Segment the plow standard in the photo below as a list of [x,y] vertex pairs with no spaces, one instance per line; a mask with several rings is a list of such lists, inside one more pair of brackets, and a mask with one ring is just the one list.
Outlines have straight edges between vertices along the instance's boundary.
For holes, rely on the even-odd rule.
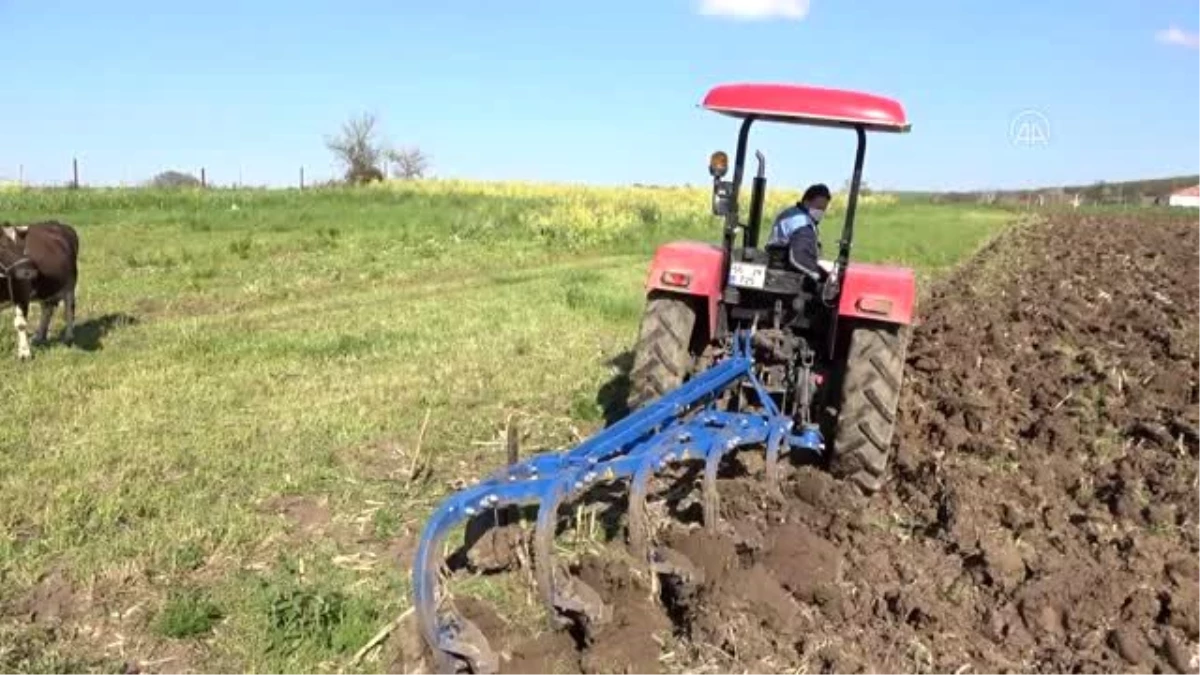
[[[413,572],[414,604],[422,636],[441,671],[497,672],[500,660],[479,628],[456,611],[440,591],[442,545],[457,525],[503,509],[537,505],[533,550],[537,591],[557,630],[569,626],[586,633],[612,616],[599,594],[555,562],[553,550],[560,508],[598,484],[628,481],[627,531],[631,553],[649,572],[676,574],[681,562],[664,560],[653,544],[646,502],[652,478],[676,464],[702,462],[703,526],[714,531],[720,518],[716,479],[723,459],[741,448],[765,447],[764,480],[772,487],[779,481],[779,459],[785,454],[824,460],[833,472],[869,493],[879,489],[885,478],[916,291],[911,270],[849,262],[854,220],[862,173],[866,131],[907,132],[910,127],[898,102],[869,94],[794,85],[737,84],[715,87],[703,100],[706,108],[741,120],[732,181],[723,180],[729,166],[725,152],[713,152],[708,169],[713,179],[713,214],[725,218],[723,243],[674,242],[656,251],[647,282],[648,296],[631,373],[630,414],[567,452],[536,455],[509,465],[488,478],[447,498],[433,513],[419,541]],[[837,259],[814,270],[799,264],[793,243],[758,246],[766,184],[765,159],[759,152],[747,221],[741,222],[738,196],[744,173],[750,126],[757,120],[854,129],[858,142]],[[808,220],[815,231],[819,217]]]
[[[484,511],[515,505],[538,504],[534,550],[539,597],[559,627],[573,623],[586,627],[603,623],[610,613],[596,592],[554,565],[553,546],[559,507],[599,482],[630,480],[629,533],[631,550],[654,571],[667,573],[651,548],[645,507],[649,479],[675,462],[700,461],[704,463],[703,496],[705,526],[715,530],[718,514],[717,471],[721,458],[738,449],[766,444],[767,481],[775,481],[777,461],[782,449],[821,453],[820,433],[791,434],[792,420],[781,414],[756,377],[749,354],[749,336],[739,336],[732,356],[664,397],[639,410],[566,453],[535,456],[517,463],[443,502],[429,522],[417,552],[414,570],[417,617],[423,635],[441,660],[440,667],[455,673],[463,664],[475,672],[496,672],[498,663],[483,634],[466,619],[451,611],[439,614],[436,594],[441,548],[450,529]],[[722,391],[746,381],[763,402],[764,413],[728,413],[715,407]]]

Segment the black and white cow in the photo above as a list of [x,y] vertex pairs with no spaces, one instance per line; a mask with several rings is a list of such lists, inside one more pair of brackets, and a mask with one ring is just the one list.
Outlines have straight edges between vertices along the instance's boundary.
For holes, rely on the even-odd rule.
[[54,311],[59,302],[64,302],[66,327],[61,337],[65,343],[74,340],[75,316],[75,296],[78,273],[77,264],[79,248],[78,234],[71,226],[53,220],[18,226],[7,223],[0,225],[0,307],[10,302],[14,305],[14,326],[17,336],[17,357],[22,360],[31,358],[30,342],[27,335],[27,320],[31,301],[38,301],[42,306],[39,326],[33,342],[45,342]]

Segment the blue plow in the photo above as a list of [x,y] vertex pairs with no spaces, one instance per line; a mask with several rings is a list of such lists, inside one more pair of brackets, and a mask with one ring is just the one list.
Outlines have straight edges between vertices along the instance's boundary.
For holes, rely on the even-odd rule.
[[[766,444],[765,478],[772,490],[777,488],[780,452],[795,449],[817,454],[824,452],[823,439],[814,425],[792,434],[793,420],[781,412],[754,373],[750,334],[736,334],[732,354],[677,388],[565,452],[539,454],[510,465],[443,501],[428,521],[418,545],[413,570],[414,607],[422,637],[432,651],[437,669],[443,672],[497,673],[499,660],[478,628],[451,608],[441,608],[438,595],[442,548],[448,535],[459,524],[489,510],[534,504],[538,507],[534,538],[534,573],[539,595],[557,629],[576,621],[587,627],[605,623],[612,615],[597,593],[554,563],[553,550],[559,507],[585,490],[603,482],[630,480],[627,534],[631,552],[651,570],[660,570],[658,553],[651,549],[646,495],[650,478],[673,463],[704,460],[702,499],[704,526],[715,530],[718,518],[717,474],[721,459],[740,448]],[[726,389],[749,382],[762,408],[751,413],[717,411],[716,400]]]

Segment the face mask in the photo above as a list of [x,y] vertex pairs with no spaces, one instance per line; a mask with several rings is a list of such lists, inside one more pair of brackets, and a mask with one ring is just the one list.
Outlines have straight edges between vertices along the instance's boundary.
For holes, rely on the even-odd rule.
[[809,214],[815,223],[819,223],[823,218],[824,210],[820,209],[810,209]]

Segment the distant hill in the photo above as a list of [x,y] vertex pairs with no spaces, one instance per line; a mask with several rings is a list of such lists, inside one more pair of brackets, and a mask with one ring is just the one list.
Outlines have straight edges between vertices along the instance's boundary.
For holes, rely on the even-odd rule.
[[1175,190],[1200,184],[1200,174],[1114,182],[1098,181],[1092,184],[1056,186],[1030,189],[934,192],[930,191],[901,191],[894,193],[900,198],[910,200],[945,202],[1020,203],[1035,201],[1043,203],[1073,202],[1077,195],[1082,204],[1109,204],[1136,203],[1145,204],[1166,203],[1168,195]]

